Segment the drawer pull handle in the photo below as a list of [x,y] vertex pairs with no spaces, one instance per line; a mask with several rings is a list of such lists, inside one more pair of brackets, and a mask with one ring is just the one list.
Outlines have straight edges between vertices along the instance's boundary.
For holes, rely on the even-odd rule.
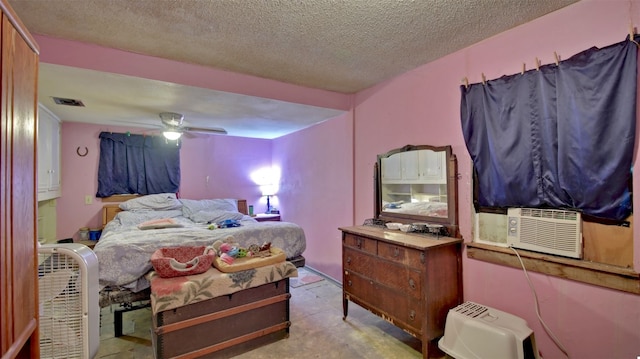
[[420,260],[422,264],[424,264],[426,260],[425,259],[425,254],[423,251],[420,255]]
[[416,314],[414,310],[411,310],[409,316],[409,318],[412,322],[415,318],[415,314]]
[[416,285],[414,280],[411,277],[409,280],[409,287],[414,290],[416,289]]
[[350,264],[351,263],[351,259],[349,256],[346,261],[347,264]]
[[352,286],[352,282],[350,279],[348,282],[349,287],[350,286]]
[[358,238],[356,241],[356,244],[357,248],[361,249],[362,247],[362,239]]
[[400,248],[396,247],[394,249],[394,257],[398,257],[399,255],[399,249]]

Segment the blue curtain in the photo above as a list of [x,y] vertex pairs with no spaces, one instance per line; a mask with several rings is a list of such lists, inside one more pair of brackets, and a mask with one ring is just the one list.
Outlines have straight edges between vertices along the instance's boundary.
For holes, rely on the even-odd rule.
[[180,145],[172,141],[166,141],[163,137],[124,134],[105,132],[99,134],[100,142],[100,158],[98,172],[98,186],[97,197],[106,197],[117,194],[137,194],[174,193],[178,192],[180,184]]
[[637,45],[628,40],[601,49],[591,48],[559,63],[542,66],[536,70],[468,86],[461,86],[461,119],[464,138],[474,166],[474,202],[478,209],[515,207],[562,208],[577,210],[589,216],[619,221],[628,217],[632,210],[630,190],[635,139],[637,75]]

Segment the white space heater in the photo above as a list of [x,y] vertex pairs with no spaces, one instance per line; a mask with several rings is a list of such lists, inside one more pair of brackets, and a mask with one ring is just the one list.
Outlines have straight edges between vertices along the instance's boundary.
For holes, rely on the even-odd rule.
[[522,208],[509,208],[507,213],[508,219],[507,232],[507,244],[513,247],[528,250],[575,258],[582,258],[582,245],[581,216],[579,212],[561,210]]
[[100,315],[99,311],[98,260],[94,252],[86,246],[79,244],[51,244],[40,246],[38,250],[39,265],[38,270],[40,322],[40,344],[41,358],[77,358],[82,359],[93,358],[97,353],[99,345],[99,335]]
[[446,320],[445,333],[438,343],[439,348],[449,355],[457,359],[495,359],[499,358],[520,359],[539,359],[533,331],[528,326],[525,320],[514,315],[472,302],[465,302],[449,311]]

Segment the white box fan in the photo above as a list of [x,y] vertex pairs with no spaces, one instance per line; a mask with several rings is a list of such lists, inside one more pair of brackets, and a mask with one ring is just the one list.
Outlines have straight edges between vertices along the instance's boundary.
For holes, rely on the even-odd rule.
[[94,252],[86,246],[79,244],[57,244],[43,245],[38,248],[38,264],[39,302],[40,318],[39,322],[41,358],[93,358],[97,353],[99,345],[99,330],[100,320],[98,276],[98,259]]

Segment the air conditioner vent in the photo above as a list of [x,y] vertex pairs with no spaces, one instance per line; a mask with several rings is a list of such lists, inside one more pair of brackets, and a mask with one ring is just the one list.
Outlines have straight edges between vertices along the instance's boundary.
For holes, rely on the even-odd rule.
[[56,104],[61,105],[76,107],[85,107],[85,106],[81,100],[71,99],[66,98],[52,97],[52,98]]
[[581,214],[578,212],[561,210],[522,208],[508,208],[507,244],[514,246],[512,247],[575,258],[582,258]]
[[545,209],[520,208],[522,217],[543,218],[553,219],[568,220],[576,220],[579,215],[579,212],[561,210]]

